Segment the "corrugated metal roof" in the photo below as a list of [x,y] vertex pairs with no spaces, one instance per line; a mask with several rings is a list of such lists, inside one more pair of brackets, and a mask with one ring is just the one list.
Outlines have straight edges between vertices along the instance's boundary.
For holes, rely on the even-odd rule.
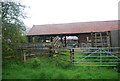
[[118,20],[113,20],[111,21],[102,21],[88,22],[84,22],[72,23],[58,24],[54,24],[40,25],[33,25],[33,26],[29,32],[28,31],[27,35],[43,35],[58,34],[69,34],[78,33],[82,33],[97,32],[101,32],[105,31],[118,30]]

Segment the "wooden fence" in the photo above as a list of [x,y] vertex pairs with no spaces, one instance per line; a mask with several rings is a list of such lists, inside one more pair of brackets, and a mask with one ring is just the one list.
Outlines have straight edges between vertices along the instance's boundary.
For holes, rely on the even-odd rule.
[[29,43],[31,44],[22,44],[20,45],[18,50],[20,50],[21,54],[21,59],[25,61],[30,58],[32,58],[44,56],[49,56],[53,55],[52,51],[53,52],[49,46],[50,46],[49,43],[31,43],[33,44]]

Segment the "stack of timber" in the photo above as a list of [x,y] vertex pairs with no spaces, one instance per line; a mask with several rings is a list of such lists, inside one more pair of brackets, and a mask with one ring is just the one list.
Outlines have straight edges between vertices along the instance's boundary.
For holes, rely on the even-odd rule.
[[51,49],[54,50],[54,53],[59,53],[60,50],[57,50],[63,48],[63,46],[61,42],[59,37],[57,36],[55,37],[54,37],[52,42],[51,43]]
[[57,36],[55,37],[54,38],[52,42],[51,41],[52,48],[59,48],[63,47],[62,43],[60,41],[59,37]]
[[92,39],[92,41],[91,42],[93,47],[110,47],[111,46],[110,39],[110,32],[99,32],[95,33],[91,33]]

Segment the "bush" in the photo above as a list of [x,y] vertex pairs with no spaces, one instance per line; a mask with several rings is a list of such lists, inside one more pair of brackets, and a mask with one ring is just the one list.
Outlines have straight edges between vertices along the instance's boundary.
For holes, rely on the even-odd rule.
[[27,62],[29,66],[33,68],[37,68],[41,66],[41,61],[37,58],[35,58]]

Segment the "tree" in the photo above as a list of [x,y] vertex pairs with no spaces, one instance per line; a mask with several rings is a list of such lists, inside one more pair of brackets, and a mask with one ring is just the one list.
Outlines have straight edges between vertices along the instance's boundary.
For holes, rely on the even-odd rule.
[[15,56],[17,53],[16,49],[20,43],[25,42],[27,41],[25,37],[26,36],[23,36],[24,31],[26,30],[24,23],[22,22],[22,18],[26,18],[26,17],[23,12],[23,11],[25,7],[23,4],[22,6],[20,2],[1,2],[2,8],[2,46],[3,56],[11,55]]

